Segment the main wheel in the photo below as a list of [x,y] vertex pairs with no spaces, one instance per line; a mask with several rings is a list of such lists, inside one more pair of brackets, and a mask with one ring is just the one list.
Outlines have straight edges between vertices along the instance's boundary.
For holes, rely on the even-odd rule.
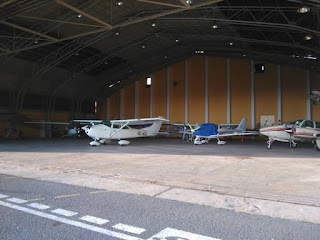
[[266,147],[267,149],[271,149],[271,145],[269,141],[266,142]]
[[320,149],[317,145],[316,143],[314,146],[314,148],[316,151],[320,151]]

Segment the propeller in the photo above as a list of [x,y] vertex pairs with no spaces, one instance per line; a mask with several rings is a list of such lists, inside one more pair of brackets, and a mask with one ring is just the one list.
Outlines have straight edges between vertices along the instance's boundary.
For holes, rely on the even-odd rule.
[[194,131],[198,130],[200,127],[194,128],[188,123],[189,128],[190,128],[191,134],[191,138],[193,141],[194,138],[194,134],[193,136]]

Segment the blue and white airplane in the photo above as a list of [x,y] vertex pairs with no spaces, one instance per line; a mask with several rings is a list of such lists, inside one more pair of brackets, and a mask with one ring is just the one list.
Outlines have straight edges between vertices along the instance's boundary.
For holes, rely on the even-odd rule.
[[227,143],[223,139],[229,138],[235,136],[239,136],[241,137],[251,135],[259,135],[258,131],[246,131],[247,119],[243,118],[240,123],[241,124],[224,124],[216,125],[211,123],[207,123],[203,124],[198,128],[193,129],[190,125],[191,134],[195,135],[194,144],[198,145],[202,144],[207,143],[212,139],[217,139],[217,143],[220,145]]

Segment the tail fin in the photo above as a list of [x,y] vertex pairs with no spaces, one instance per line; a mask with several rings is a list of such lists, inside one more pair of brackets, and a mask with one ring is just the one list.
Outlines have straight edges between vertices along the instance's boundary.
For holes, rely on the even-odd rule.
[[240,123],[236,129],[236,130],[245,131],[246,129],[247,123],[247,119],[245,118],[243,118]]
[[158,122],[154,122],[150,127],[147,127],[144,129],[154,134],[157,134],[159,132],[162,125],[163,121],[156,121]]

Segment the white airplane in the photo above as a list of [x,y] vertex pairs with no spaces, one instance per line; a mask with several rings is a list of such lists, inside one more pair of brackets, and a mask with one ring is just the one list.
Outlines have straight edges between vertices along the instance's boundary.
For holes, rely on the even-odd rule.
[[[54,126],[55,125],[64,125],[68,126],[64,129],[62,134],[60,133],[58,134],[59,136],[62,135],[61,138],[67,137],[71,137],[75,138],[76,137],[80,137],[81,128],[76,126],[73,126],[72,121],[68,123],[69,122],[56,122],[46,121],[48,122],[42,121],[26,121],[23,123],[31,124],[35,124],[50,125]],[[57,131],[59,131],[58,130],[54,130]],[[51,134],[49,135],[53,134],[52,132]],[[52,131],[52,129],[50,130]],[[58,129],[60,130],[62,129]]]
[[[160,129],[163,122],[168,120],[161,117],[156,118],[146,118],[136,119],[114,120],[109,121],[93,120],[73,120],[76,122],[88,122],[92,124],[82,127],[86,134],[94,140],[90,142],[90,146],[99,146],[100,144],[104,144],[108,142],[112,139],[119,139],[118,144],[122,146],[128,145],[130,143],[127,139],[132,138],[147,137],[154,136],[158,134]],[[129,126],[129,124],[151,124],[153,125],[137,129]]]
[[218,140],[217,144],[221,145],[226,143],[227,142],[222,140],[225,139],[235,136],[239,136],[241,137],[251,135],[259,135],[259,132],[255,131],[246,131],[247,119],[243,118],[240,123],[241,124],[221,124],[217,125],[209,123],[202,124],[199,128],[194,129],[190,126],[191,133],[195,136],[194,143],[196,145],[207,143],[212,139],[216,139]]
[[293,125],[292,122],[286,124],[268,127],[260,129],[260,133],[265,136],[270,137],[266,144],[267,149],[271,149],[273,141],[289,142],[289,146],[295,148],[297,145],[297,141],[304,142],[310,142],[315,143],[315,149],[319,151],[320,149],[320,122],[309,120],[296,120]]

